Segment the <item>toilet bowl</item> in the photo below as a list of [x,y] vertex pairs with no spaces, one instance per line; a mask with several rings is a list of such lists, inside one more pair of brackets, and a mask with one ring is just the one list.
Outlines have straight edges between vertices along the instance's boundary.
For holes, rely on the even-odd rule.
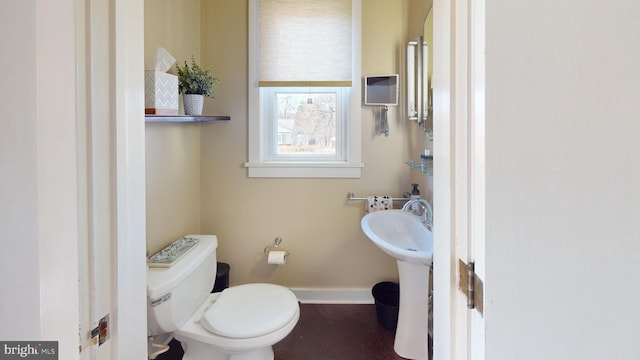
[[[278,342],[288,335],[295,326],[299,318],[299,306],[277,309],[270,308],[267,304],[278,297],[265,298],[264,286],[274,286],[267,284],[251,284],[242,286],[263,293],[259,298],[239,298],[239,300],[249,300],[266,301],[262,306],[251,307],[249,311],[245,312],[240,309],[245,305],[236,303],[229,312],[226,308],[228,304],[219,303],[225,307],[216,308],[218,295],[224,298],[225,293],[237,290],[232,287],[226,290],[221,294],[211,294],[185,325],[174,333],[174,337],[183,344],[186,354],[194,354],[194,359],[199,359],[202,351],[202,356],[210,356],[206,359],[273,359],[272,345]],[[231,326],[220,326],[220,330],[207,326],[206,313],[212,314],[216,309],[227,314],[231,322],[219,322]],[[276,305],[290,305],[289,299]],[[251,324],[250,320],[254,319],[257,323]],[[211,324],[215,326],[215,318]],[[259,323],[256,318],[262,319]],[[293,301],[297,304],[295,297]]]
[[295,326],[299,318],[299,307],[297,299],[291,290],[281,286],[272,284],[248,284],[230,287],[219,293],[208,294],[215,280],[217,238],[212,235],[191,235],[187,238],[198,240],[195,246],[169,267],[148,267],[148,334],[154,336],[169,333],[182,343],[184,351],[183,360],[271,360],[275,357],[271,346],[286,337]]

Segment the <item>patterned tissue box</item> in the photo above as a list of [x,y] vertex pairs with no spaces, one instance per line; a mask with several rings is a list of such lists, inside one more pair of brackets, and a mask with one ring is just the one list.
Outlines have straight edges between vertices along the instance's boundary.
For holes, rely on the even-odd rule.
[[178,76],[158,71],[145,71],[145,114],[168,115],[179,115],[178,89]]

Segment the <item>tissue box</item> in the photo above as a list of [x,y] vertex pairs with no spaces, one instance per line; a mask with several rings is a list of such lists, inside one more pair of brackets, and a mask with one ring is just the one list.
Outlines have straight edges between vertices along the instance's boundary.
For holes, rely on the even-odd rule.
[[179,115],[178,89],[178,76],[158,71],[145,71],[145,114],[168,115]]

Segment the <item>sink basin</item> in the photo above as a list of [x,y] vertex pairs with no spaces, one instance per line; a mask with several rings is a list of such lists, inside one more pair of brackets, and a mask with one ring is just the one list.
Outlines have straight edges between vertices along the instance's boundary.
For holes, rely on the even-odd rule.
[[370,213],[364,216],[361,221],[361,227],[366,236],[384,252],[400,261],[423,265],[428,265],[431,263],[433,254],[433,234],[423,224],[420,217],[405,211],[399,210],[389,210],[385,211],[379,211]]

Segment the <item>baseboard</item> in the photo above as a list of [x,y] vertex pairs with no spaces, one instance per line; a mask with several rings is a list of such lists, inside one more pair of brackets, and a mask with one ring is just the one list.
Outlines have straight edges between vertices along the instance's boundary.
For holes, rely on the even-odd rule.
[[316,304],[374,304],[374,300],[370,288],[291,288],[301,303]]

